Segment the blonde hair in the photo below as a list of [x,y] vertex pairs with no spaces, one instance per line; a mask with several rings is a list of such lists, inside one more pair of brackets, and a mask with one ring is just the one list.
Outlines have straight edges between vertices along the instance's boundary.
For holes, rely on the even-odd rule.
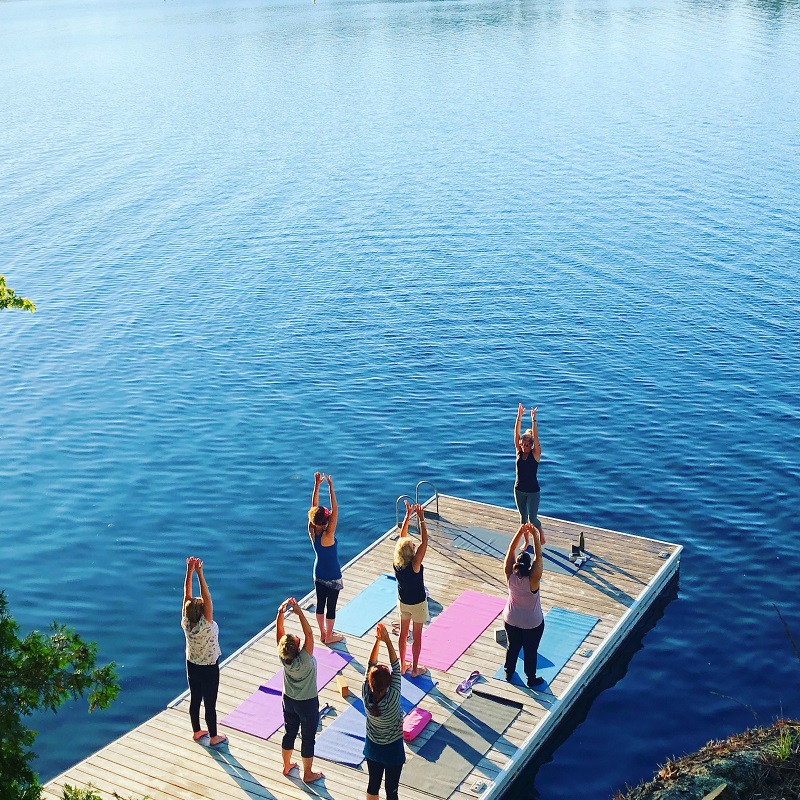
[[533,430],[534,429],[530,428],[526,430],[525,430],[521,438],[524,437],[529,437],[533,442],[534,434]]
[[184,605],[184,615],[190,623],[190,627],[193,628],[200,620],[204,613],[204,602],[202,598],[193,598],[186,601]]
[[279,641],[277,648],[279,658],[283,664],[291,664],[297,656],[299,652],[299,643],[297,637],[291,634],[284,634]]
[[394,552],[393,561],[394,566],[399,570],[405,569],[414,557],[416,550],[416,545],[409,537],[401,537],[396,543]]

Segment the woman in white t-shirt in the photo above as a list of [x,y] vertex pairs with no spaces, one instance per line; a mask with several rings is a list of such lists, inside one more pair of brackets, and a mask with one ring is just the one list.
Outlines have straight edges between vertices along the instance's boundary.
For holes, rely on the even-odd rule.
[[[212,747],[227,742],[227,737],[217,733],[216,702],[219,684],[219,671],[218,660],[221,655],[218,639],[218,625],[213,619],[213,607],[211,597],[203,573],[203,560],[190,556],[186,562],[186,571],[181,623],[186,639],[187,678],[190,691],[190,702],[189,713],[195,742],[207,736]],[[193,573],[199,578],[200,597],[192,596]],[[199,714],[201,701],[204,707],[207,730],[201,730]]]

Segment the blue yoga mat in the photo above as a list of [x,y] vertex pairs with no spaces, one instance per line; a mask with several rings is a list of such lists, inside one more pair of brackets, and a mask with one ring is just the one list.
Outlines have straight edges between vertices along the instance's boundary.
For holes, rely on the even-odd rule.
[[[460,531],[453,541],[454,547],[472,552],[486,555],[499,559],[504,559],[509,545],[512,539],[510,534],[490,530],[474,526],[470,526]],[[573,563],[569,561],[569,550],[545,544],[542,548],[543,566],[545,570],[560,574],[571,575],[576,573],[577,569]]]
[[336,630],[348,634],[361,637],[374,626],[396,606],[398,598],[396,580],[393,575],[382,574],[350,601],[337,611],[335,626]]
[[[536,691],[547,691],[549,683],[555,678],[599,620],[598,618],[554,607],[545,616],[545,628],[538,651],[537,675],[544,678],[546,682],[536,689]],[[516,685],[525,686],[523,661],[521,652],[512,681]],[[494,678],[505,679],[504,667],[502,665],[495,674]]]
[[[342,713],[317,737],[315,745],[315,756],[346,765],[358,767],[364,759],[363,752],[366,735],[366,718],[363,703],[360,698],[356,698],[349,708]],[[404,713],[408,713],[432,689],[435,683],[428,674],[414,678],[403,676],[401,680],[401,706]]]

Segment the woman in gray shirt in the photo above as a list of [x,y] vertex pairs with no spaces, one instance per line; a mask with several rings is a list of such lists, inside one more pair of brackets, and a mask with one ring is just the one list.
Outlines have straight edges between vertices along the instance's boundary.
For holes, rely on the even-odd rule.
[[[278,609],[276,623],[277,651],[284,670],[283,708],[285,731],[282,741],[283,774],[287,775],[297,764],[291,761],[298,732],[301,736],[301,756],[303,764],[302,781],[308,783],[319,780],[324,777],[322,772],[313,772],[313,763],[315,738],[319,720],[319,704],[316,673],[316,660],[313,655],[314,643],[313,632],[295,598],[289,598]],[[287,608],[298,616],[304,635],[304,640],[301,647],[300,636],[285,633],[284,616]]]

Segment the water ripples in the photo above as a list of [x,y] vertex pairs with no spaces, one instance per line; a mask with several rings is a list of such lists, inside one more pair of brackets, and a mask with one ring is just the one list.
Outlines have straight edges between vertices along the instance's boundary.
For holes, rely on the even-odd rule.
[[14,612],[25,627],[67,620],[121,664],[124,692],[111,712],[89,718],[80,707],[40,719],[39,767],[46,778],[155,712],[183,688],[178,606],[183,558],[191,551],[208,558],[226,654],[260,630],[286,593],[305,594],[311,562],[302,524],[315,468],[334,473],[342,504],[342,552],[349,559],[392,524],[394,498],[428,477],[449,493],[511,506],[509,437],[517,402],[539,404],[544,442],[542,513],[682,542],[686,547],[679,599],[629,652],[614,686],[601,693],[573,734],[516,798],[604,797],[645,777],[665,758],[782,712],[798,714],[796,667],[774,603],[795,627],[800,610],[790,585],[797,504],[800,205],[797,194],[800,25],[796,3],[638,3],[267,3],[245,8],[220,0],[205,3],[7,4],[0,5],[0,76],[6,76],[0,133],[0,257],[11,286],[38,303],[37,315],[1,314],[0,410],[3,446],[0,569]]

